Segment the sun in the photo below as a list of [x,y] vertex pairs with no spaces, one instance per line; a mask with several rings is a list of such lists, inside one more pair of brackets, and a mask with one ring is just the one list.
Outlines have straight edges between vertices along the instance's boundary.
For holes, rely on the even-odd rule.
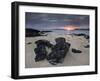
[[64,29],[69,31],[74,30],[79,28],[79,27],[71,25],[68,25],[64,27]]

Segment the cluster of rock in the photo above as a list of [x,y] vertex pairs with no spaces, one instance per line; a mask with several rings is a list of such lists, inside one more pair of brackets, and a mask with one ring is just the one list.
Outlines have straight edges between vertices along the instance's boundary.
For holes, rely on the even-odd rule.
[[89,39],[89,35],[88,35],[81,33],[79,34],[73,34],[76,36],[84,36],[84,38]]
[[46,36],[47,35],[46,32],[51,32],[49,31],[40,31],[35,29],[27,28],[25,30],[25,36],[28,37],[33,37],[42,36]]
[[[81,33],[79,34],[74,34],[72,35],[78,36],[82,36],[86,39],[87,39],[89,43],[89,37],[90,39],[89,35],[88,35]],[[88,48],[91,46],[87,45],[83,47]]]
[[[62,63],[66,55],[69,50],[70,46],[70,43],[66,42],[65,38],[61,37],[55,39],[56,43],[55,45],[51,44],[48,40],[39,40],[34,43],[38,46],[34,49],[36,55],[35,60],[37,62],[42,60],[47,59],[50,64],[55,65],[59,63]],[[47,47],[51,49],[51,51],[49,54],[47,50],[46,50],[46,46]]]

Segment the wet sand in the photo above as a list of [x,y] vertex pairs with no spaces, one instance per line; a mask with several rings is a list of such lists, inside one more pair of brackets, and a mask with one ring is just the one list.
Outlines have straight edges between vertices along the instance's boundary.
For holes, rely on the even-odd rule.
[[[52,33],[54,34],[49,34],[46,36],[30,37],[26,37],[25,40],[25,68],[36,68],[45,67],[49,67],[64,66],[76,66],[85,65],[89,65],[89,48],[85,48],[84,46],[88,45],[88,40],[83,37],[83,36],[67,35],[59,35]],[[38,62],[35,62],[34,58],[35,58],[34,48],[36,48],[36,45],[33,43],[38,40],[43,39],[49,40],[52,44],[55,44],[55,38],[56,38],[59,37],[63,37],[67,40],[65,41],[71,43],[71,45],[70,49],[68,53],[64,59],[64,62],[60,64],[60,63],[56,65],[51,65],[46,59],[42,61]],[[81,52],[83,53],[74,53],[70,50],[73,48],[83,51]]]

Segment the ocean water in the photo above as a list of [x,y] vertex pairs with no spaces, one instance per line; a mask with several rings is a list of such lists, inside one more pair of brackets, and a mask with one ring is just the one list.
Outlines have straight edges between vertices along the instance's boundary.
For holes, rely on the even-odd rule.
[[89,35],[89,30],[75,30],[67,31],[69,30],[64,30],[60,29],[62,30],[52,30],[53,33],[62,34],[84,34]]

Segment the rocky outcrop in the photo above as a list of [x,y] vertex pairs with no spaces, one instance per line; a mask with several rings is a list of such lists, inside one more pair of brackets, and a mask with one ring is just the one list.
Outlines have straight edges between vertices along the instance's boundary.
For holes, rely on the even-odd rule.
[[45,48],[46,47],[42,45],[38,45],[40,46],[36,46],[38,47],[34,49],[36,55],[35,58],[36,63],[37,62],[45,59],[47,54],[47,52]]
[[46,32],[37,30],[36,29],[26,28],[25,31],[25,35],[26,37],[30,37],[43,36],[47,36]]
[[[35,60],[36,62],[46,59],[47,59],[47,60],[50,64],[55,65],[59,63],[62,63],[69,50],[70,46],[70,43],[66,42],[65,38],[61,37],[55,39],[56,43],[55,45],[51,44],[48,40],[39,40],[34,43],[38,46],[34,49],[35,55],[36,53]],[[48,51],[46,49],[47,46],[50,50],[51,48],[51,52],[49,54]]]
[[56,38],[55,41],[56,41],[56,45],[54,45],[53,49],[52,47],[52,52],[47,56],[47,60],[48,60],[50,64],[55,65],[58,63],[62,63],[66,55],[69,50],[70,46],[70,44],[65,41],[65,38],[59,37],[61,38]]
[[72,35],[79,36],[84,36],[84,38],[89,39],[89,35],[88,35],[81,33],[79,34],[74,34]]
[[36,55],[35,59],[36,63],[38,61],[44,60],[47,56],[47,54],[46,45],[49,49],[50,48],[53,46],[49,41],[45,40],[39,40],[34,43],[38,46],[34,49]]

